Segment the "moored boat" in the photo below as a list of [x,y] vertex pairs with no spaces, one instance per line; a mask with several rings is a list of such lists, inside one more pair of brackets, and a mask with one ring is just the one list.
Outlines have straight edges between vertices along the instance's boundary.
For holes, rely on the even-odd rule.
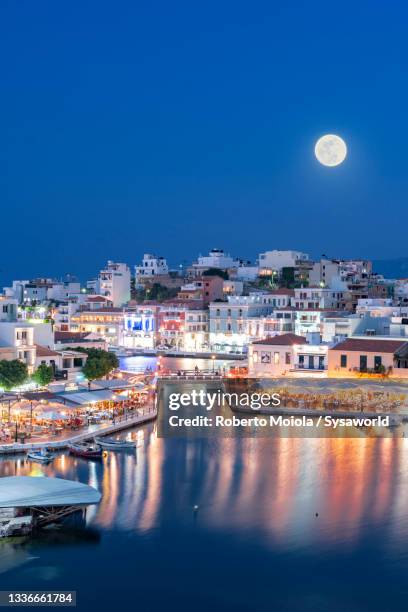
[[95,437],[95,443],[99,445],[104,449],[111,450],[123,450],[128,449],[135,448],[135,442],[126,440],[119,440],[111,438],[103,437]]
[[102,458],[102,449],[99,444],[81,443],[77,444],[71,444],[69,447],[69,451],[72,455],[85,458]]
[[44,448],[39,451],[29,451],[27,454],[27,458],[33,461],[35,461],[41,463],[48,463],[54,459],[54,454],[49,452],[46,448]]

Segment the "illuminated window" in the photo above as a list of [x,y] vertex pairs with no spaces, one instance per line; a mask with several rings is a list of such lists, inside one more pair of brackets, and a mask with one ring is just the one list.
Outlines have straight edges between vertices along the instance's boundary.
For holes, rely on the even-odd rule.
[[279,364],[280,362],[280,354],[279,352],[275,352],[274,355],[274,362],[275,364]]

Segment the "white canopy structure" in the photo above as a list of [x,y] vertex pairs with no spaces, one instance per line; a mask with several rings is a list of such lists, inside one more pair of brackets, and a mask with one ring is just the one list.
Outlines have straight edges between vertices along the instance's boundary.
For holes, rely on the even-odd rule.
[[104,401],[118,402],[122,402],[127,398],[123,397],[117,396],[109,390],[99,390],[97,391],[88,391],[68,393],[64,393],[60,394],[61,399],[73,404],[80,405],[87,405]]
[[133,383],[126,379],[112,379],[108,380],[98,380],[92,381],[91,386],[91,390],[107,389],[115,391],[131,389],[144,387],[146,385],[142,382],[133,382]]
[[99,503],[101,498],[100,492],[88,485],[81,483],[58,478],[40,477],[18,476],[0,478],[0,508],[18,508],[41,507],[74,506],[84,506]]

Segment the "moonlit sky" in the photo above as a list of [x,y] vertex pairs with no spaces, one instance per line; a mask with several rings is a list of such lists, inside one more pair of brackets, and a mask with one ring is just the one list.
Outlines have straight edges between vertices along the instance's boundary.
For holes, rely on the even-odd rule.
[[[78,274],[82,278],[94,275],[108,258],[135,264],[146,251],[164,255],[174,265],[218,246],[234,255],[254,259],[259,252],[275,248],[295,248],[318,255],[387,258],[407,255],[408,185],[408,105],[406,28],[408,9],[404,2],[367,1],[334,3],[325,1],[205,2],[151,2],[84,0],[71,2],[6,0],[0,6],[0,52],[3,61],[0,82],[0,174],[1,238],[0,283],[36,275]],[[338,133],[347,143],[348,157],[343,165],[328,169],[317,162],[313,153],[316,139],[324,133]]]

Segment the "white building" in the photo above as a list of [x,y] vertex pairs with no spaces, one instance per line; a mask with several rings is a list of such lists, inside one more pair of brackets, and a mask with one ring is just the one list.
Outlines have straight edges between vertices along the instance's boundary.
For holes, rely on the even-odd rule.
[[247,296],[228,296],[228,302],[212,302],[210,305],[210,334],[209,339],[211,350],[223,352],[236,352],[240,353],[245,352],[251,339],[250,332],[252,328],[249,325],[249,320],[265,317],[273,312],[273,295],[265,293],[260,293]]
[[114,307],[119,307],[127,303],[130,299],[130,271],[128,266],[124,263],[116,263],[109,260],[106,268],[100,271],[99,276],[99,291],[101,295],[106,297],[113,302]]
[[127,348],[153,348],[157,345],[158,323],[158,316],[159,306],[155,305],[146,305],[140,304],[132,310],[128,310],[124,312],[124,324],[121,345]]
[[29,373],[32,373],[34,369],[36,356],[36,349],[34,341],[34,326],[18,321],[2,321],[0,324],[0,347],[9,349],[11,359],[19,359],[27,365]]
[[136,287],[142,286],[142,280],[162,275],[167,275],[169,271],[166,259],[160,256],[149,254],[144,254],[143,259],[141,265],[135,266],[135,283]]
[[258,278],[259,274],[259,265],[241,264],[234,270],[234,278],[241,281],[254,281]]
[[397,337],[404,337],[408,338],[408,315],[406,312],[404,316],[395,316],[391,317],[390,322],[389,330],[390,336]]
[[374,317],[397,316],[399,308],[393,305],[393,301],[391,299],[375,298],[369,298],[367,299],[358,299],[356,309],[356,313],[360,315],[369,314]]
[[280,273],[283,267],[295,267],[298,262],[307,261],[309,260],[309,255],[302,252],[288,250],[286,251],[275,250],[271,251],[268,251],[259,255],[259,271],[261,274],[267,272],[272,274],[274,271]]
[[24,286],[30,282],[27,280],[17,280],[13,282],[11,287],[4,287],[4,294],[8,297],[15,298],[19,304],[23,303],[24,295]]
[[17,313],[18,303],[17,299],[10,297],[0,295],[0,322],[8,322],[17,320]]
[[48,289],[47,294],[47,299],[57,301],[69,299],[71,296],[80,294],[81,290],[80,283],[75,281],[68,281],[66,282],[58,282],[54,284]]
[[399,280],[395,281],[394,288],[394,294],[395,298],[402,302],[407,302],[408,300],[408,279],[397,279]]
[[331,284],[333,280],[340,279],[340,262],[336,260],[322,259],[319,262],[315,262],[312,268],[309,272],[309,285],[318,285],[323,284],[323,286],[327,286]]
[[297,288],[294,291],[294,296],[292,300],[292,306],[297,309],[322,309],[326,308],[337,309],[342,309],[345,307],[345,303],[348,293],[342,289],[335,289],[312,286],[311,287]]
[[201,276],[203,271],[213,268],[227,271],[226,270],[238,268],[239,262],[233,259],[230,255],[225,253],[222,249],[212,249],[207,256],[199,256],[197,262],[192,264],[191,268],[188,269],[192,274]]
[[256,377],[301,376],[309,375],[323,376],[327,370],[328,345],[320,343],[317,337],[310,335],[306,337],[290,333],[252,342],[249,347],[248,358],[248,367],[249,375]]
[[336,343],[341,341],[349,337],[358,335],[371,336],[385,336],[390,334],[390,318],[386,317],[372,316],[368,313],[364,315],[350,314],[344,314],[344,316],[338,313],[327,313],[321,317],[321,333],[323,342]]
[[203,351],[208,349],[209,335],[209,311],[202,309],[189,309],[185,314],[184,337],[184,348],[186,351],[197,352]]

